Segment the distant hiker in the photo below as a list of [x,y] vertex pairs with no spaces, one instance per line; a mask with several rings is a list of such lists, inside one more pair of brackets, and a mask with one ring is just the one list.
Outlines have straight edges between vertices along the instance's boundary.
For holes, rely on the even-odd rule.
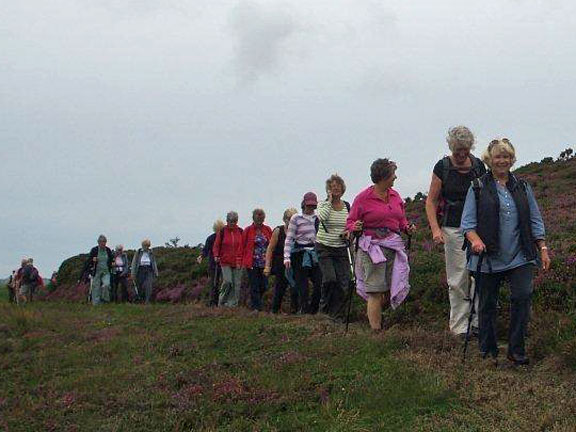
[[111,270],[112,268],[113,254],[110,248],[106,247],[107,239],[104,235],[100,235],[97,240],[98,245],[92,248],[83,269],[81,280],[87,273],[91,279],[91,297],[93,305],[97,305],[103,302],[110,302],[110,296]]
[[327,199],[319,203],[317,212],[320,224],[316,239],[316,245],[322,277],[322,290],[320,304],[320,311],[329,315],[333,318],[339,320],[345,320],[345,301],[350,279],[350,267],[348,255],[348,232],[346,228],[346,222],[350,209],[350,204],[341,199],[347,188],[344,181],[339,175],[335,174],[326,180]]
[[242,242],[243,255],[242,266],[247,269],[250,289],[251,309],[258,311],[262,311],[262,297],[268,286],[267,278],[264,274],[265,263],[266,259],[266,251],[272,235],[272,231],[270,227],[264,224],[265,218],[265,214],[264,210],[258,208],[253,210],[253,223],[244,229],[243,233]]
[[7,283],[8,295],[10,304],[11,303],[15,303],[17,302],[16,298],[17,294],[16,281],[16,270],[13,270],[11,275],[10,275]]
[[354,200],[347,221],[348,231],[355,231],[361,235],[358,241],[359,246],[355,265],[358,293],[367,300],[367,313],[371,328],[375,331],[382,330],[382,306],[389,301],[393,309],[401,304],[409,293],[409,273],[410,269],[404,244],[400,232],[412,233],[417,228],[407,222],[403,201],[398,192],[392,188],[396,177],[396,163],[386,159],[378,159],[371,164],[370,175],[373,185],[360,192]]
[[215,240],[213,248],[214,261],[221,266],[223,280],[220,288],[219,301],[219,306],[236,307],[239,301],[242,272],[242,260],[243,256],[242,239],[242,229],[237,226],[238,222],[238,213],[234,211],[229,211],[226,217],[226,226],[221,229]]
[[[445,261],[450,307],[449,329],[454,335],[465,336],[467,329],[468,316],[470,309],[470,301],[473,296],[474,282],[466,268],[466,253],[462,248],[464,237],[460,229],[461,218],[467,193],[471,183],[475,179],[485,174],[486,170],[482,161],[471,154],[475,140],[474,136],[470,130],[464,126],[459,126],[449,129],[446,141],[451,152],[451,156],[446,156],[436,163],[434,167],[429,191],[426,202],[426,213],[435,244],[444,244]],[[473,332],[477,332],[478,320],[475,316],[472,322]]]
[[[272,312],[277,313],[280,311],[283,298],[287,287],[290,285],[285,273],[286,271],[283,261],[284,251],[286,236],[286,232],[291,217],[298,212],[296,208],[290,208],[284,211],[283,218],[284,225],[277,226],[273,231],[266,253],[266,264],[264,270],[266,276],[274,275],[275,281],[274,295],[272,305]],[[290,288],[291,298],[291,304],[290,308],[292,314],[297,312],[298,294],[293,284]]]
[[508,337],[508,359],[517,365],[529,364],[529,360],[526,355],[524,340],[530,313],[533,275],[536,266],[540,261],[545,272],[550,268],[550,260],[545,241],[545,229],[543,220],[530,185],[524,180],[518,178],[509,171],[516,161],[515,150],[510,141],[505,138],[491,141],[482,158],[491,170],[475,181],[468,191],[463,211],[461,227],[468,241],[472,254],[468,263],[468,270],[476,270],[480,253],[484,254],[479,282],[479,345],[483,357],[491,356],[496,359],[498,352],[496,325],[497,303],[501,283],[507,279],[510,284],[510,323]]
[[152,297],[154,282],[158,275],[158,269],[156,259],[154,253],[151,248],[151,243],[149,239],[144,239],[141,243],[141,247],[134,255],[131,266],[131,271],[132,277],[137,284],[140,300],[148,304],[151,301]]
[[16,279],[18,287],[17,293],[18,297],[21,302],[31,302],[37,288],[43,284],[42,278],[40,276],[38,270],[34,267],[32,258],[24,258],[21,263],[21,267],[16,274]]
[[[318,203],[316,194],[309,192],[304,195],[301,204],[302,213],[293,215],[290,220],[287,231],[284,249],[284,264],[287,269],[292,269],[298,294],[298,313],[302,314],[307,313],[315,314],[318,310],[321,293],[322,276],[315,247],[316,235],[319,225],[319,220],[315,213]],[[308,285],[309,278],[313,285],[312,295],[309,302]]]
[[221,271],[215,261],[213,253],[213,248],[216,237],[225,224],[222,220],[217,220],[213,225],[213,233],[206,240],[201,255],[198,256],[197,260],[198,264],[201,264],[204,258],[208,258],[209,293],[209,306],[218,306],[219,289],[218,284],[218,272]]
[[128,291],[129,284],[130,266],[127,255],[124,251],[123,245],[118,245],[115,247],[114,258],[112,264],[112,277],[111,302],[118,301],[127,302],[129,298]]

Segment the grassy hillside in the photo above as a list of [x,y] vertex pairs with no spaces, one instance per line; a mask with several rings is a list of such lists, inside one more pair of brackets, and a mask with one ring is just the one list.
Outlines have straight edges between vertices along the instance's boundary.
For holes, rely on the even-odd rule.
[[479,362],[476,348],[472,345],[466,369],[461,366],[459,345],[450,336],[425,327],[395,325],[382,335],[371,335],[363,324],[354,324],[347,336],[341,327],[321,317],[255,316],[242,309],[234,310],[210,309],[197,305],[112,305],[96,309],[76,303],[42,302],[20,308],[0,303],[0,430],[13,431],[246,431],[485,431],[572,430],[576,427],[576,401],[573,396],[575,373],[559,372],[557,364],[549,360],[529,368],[516,369],[505,364],[495,369],[490,362]]

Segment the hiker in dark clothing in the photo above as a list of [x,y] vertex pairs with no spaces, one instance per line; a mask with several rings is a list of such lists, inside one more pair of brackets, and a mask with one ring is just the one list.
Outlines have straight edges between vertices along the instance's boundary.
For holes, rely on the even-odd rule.
[[516,365],[524,365],[530,363],[525,351],[524,340],[530,313],[534,267],[540,263],[545,271],[549,270],[550,260],[545,240],[545,230],[543,220],[531,188],[527,182],[516,177],[509,171],[516,160],[514,148],[508,139],[499,139],[491,142],[483,157],[491,171],[474,181],[467,194],[462,217],[461,228],[469,242],[468,246],[472,254],[468,263],[468,270],[476,270],[480,259],[479,254],[483,254],[479,277],[479,345],[483,358],[489,356],[496,358],[498,354],[496,331],[497,303],[500,285],[507,279],[511,285],[510,325],[508,337],[508,359]]
[[112,250],[106,246],[107,238],[103,235],[98,236],[98,245],[92,248],[82,271],[81,280],[88,274],[91,279],[91,296],[93,305],[98,305],[103,302],[110,302],[110,290],[112,263],[114,256]]
[[225,224],[222,220],[217,220],[213,225],[213,233],[206,240],[201,255],[199,255],[197,259],[198,264],[202,263],[203,259],[208,258],[209,294],[209,306],[217,306],[218,304],[219,291],[218,282],[219,275],[221,271],[214,259],[213,251],[212,251],[216,237]]
[[17,293],[19,301],[24,302],[31,302],[38,286],[43,286],[43,281],[39,274],[38,270],[34,267],[32,258],[22,259],[22,265],[16,274],[16,279],[18,288]]
[[10,276],[7,285],[9,300],[10,303],[15,303],[17,302],[16,297],[17,293],[16,284],[16,270],[14,270]]
[[[430,188],[426,202],[426,211],[434,242],[444,245],[445,261],[450,307],[449,329],[455,336],[465,336],[467,329],[468,317],[470,309],[470,299],[473,298],[474,282],[466,268],[466,253],[462,248],[464,237],[460,229],[461,217],[468,188],[473,180],[485,174],[486,170],[482,161],[471,154],[475,140],[474,136],[470,130],[462,125],[449,129],[446,140],[452,155],[443,158],[434,166]],[[475,315],[472,325],[473,331],[477,331],[478,321]]]
[[[283,256],[286,237],[286,231],[291,217],[299,212],[294,208],[286,209],[283,216],[284,225],[277,226],[273,231],[266,253],[266,262],[264,272],[266,276],[274,275],[275,279],[274,295],[273,299],[272,308],[272,313],[277,313],[281,310],[281,305],[286,289],[290,284],[285,272],[286,272],[283,261]],[[297,309],[298,295],[295,289],[294,282],[290,287],[291,298],[290,309],[291,313],[296,313]]]
[[[127,255],[124,251],[123,245],[117,245],[115,249],[114,258],[112,264],[112,285],[110,302],[127,302],[129,298],[128,293],[130,267]],[[120,293],[117,291],[120,290]]]
[[137,284],[140,295],[140,300],[150,304],[152,297],[154,281],[158,276],[158,269],[155,256],[151,248],[151,243],[149,239],[144,239],[141,244],[143,246],[135,253],[132,261],[131,270],[132,276]]

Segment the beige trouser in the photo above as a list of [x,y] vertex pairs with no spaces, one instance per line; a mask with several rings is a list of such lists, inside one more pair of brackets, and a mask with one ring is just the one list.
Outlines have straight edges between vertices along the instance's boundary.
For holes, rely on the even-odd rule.
[[[474,290],[474,280],[469,276],[469,272],[466,268],[466,253],[462,248],[464,237],[459,228],[443,227],[442,230],[444,235],[445,243],[444,247],[445,251],[446,268],[447,280],[449,288],[450,314],[449,326],[452,333],[457,334],[466,333],[471,303]],[[473,318],[472,324],[473,328],[478,326],[478,298],[476,298],[476,313]]]

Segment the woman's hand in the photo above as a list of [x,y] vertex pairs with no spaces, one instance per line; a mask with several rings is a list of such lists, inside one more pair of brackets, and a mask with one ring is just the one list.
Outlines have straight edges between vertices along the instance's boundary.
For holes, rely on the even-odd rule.
[[478,254],[482,253],[486,250],[486,246],[480,238],[476,238],[471,241],[471,245],[473,253]]
[[291,264],[290,260],[286,260],[285,262],[284,260],[284,265],[287,270],[291,268]]
[[269,277],[271,273],[271,269],[270,266],[265,266],[264,271],[263,269],[263,274],[268,277],[268,275]]
[[551,260],[548,253],[548,249],[546,248],[541,248],[540,251],[543,271],[547,272],[550,268],[551,262]]
[[433,238],[434,243],[439,244],[444,244],[445,242],[445,241],[443,233],[441,229],[437,229],[432,232]]
[[202,263],[203,257],[202,255],[199,255],[196,260],[197,263],[200,264]]
[[363,229],[363,221],[359,220],[355,222],[353,229],[354,232],[361,232]]
[[416,232],[417,230],[417,226],[415,224],[411,223],[406,229],[406,233],[408,234],[412,234]]

